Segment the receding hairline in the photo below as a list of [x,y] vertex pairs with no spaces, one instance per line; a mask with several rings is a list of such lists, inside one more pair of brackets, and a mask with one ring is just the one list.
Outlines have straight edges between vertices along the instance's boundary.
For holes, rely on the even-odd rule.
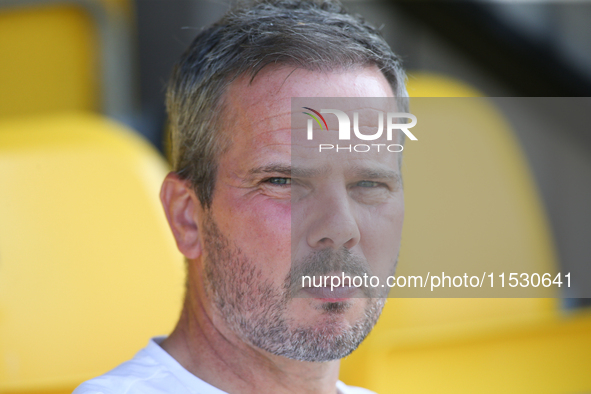
[[[281,90],[283,86],[288,79],[293,77],[294,72],[301,70],[312,72],[316,72],[328,75],[331,74],[340,74],[350,72],[366,70],[374,70],[382,80],[383,86],[387,86],[387,98],[396,98],[395,91],[385,75],[376,64],[372,63],[345,66],[337,65],[333,66],[327,65],[322,70],[315,68],[302,67],[287,63],[278,63],[274,64],[270,64],[255,72],[245,72],[228,80],[224,86],[218,100],[215,106],[219,111],[216,122],[216,132],[221,133],[230,124],[227,122],[233,118],[228,119],[228,96],[240,83],[243,86],[250,87],[262,78],[272,74],[278,73],[284,70],[289,70],[284,79],[277,92]],[[290,96],[284,98],[289,99],[295,97],[312,97],[310,96]],[[323,96],[333,98],[346,96]],[[265,97],[269,96],[265,93]]]

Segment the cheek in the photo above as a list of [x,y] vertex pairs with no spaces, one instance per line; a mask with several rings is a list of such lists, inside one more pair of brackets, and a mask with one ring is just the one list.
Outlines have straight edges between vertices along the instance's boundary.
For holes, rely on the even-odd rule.
[[283,281],[289,269],[291,256],[290,252],[291,232],[291,206],[290,201],[272,199],[262,195],[246,198],[229,193],[219,200],[219,209],[215,212],[219,227],[251,261],[258,267],[263,270],[264,275],[269,278],[275,277],[275,282],[279,283]]
[[383,265],[383,269],[387,270],[396,257],[399,252],[403,220],[404,220],[404,202],[401,197],[390,204],[381,207],[377,209],[365,212],[360,218],[361,246],[365,256],[372,267],[376,269]]

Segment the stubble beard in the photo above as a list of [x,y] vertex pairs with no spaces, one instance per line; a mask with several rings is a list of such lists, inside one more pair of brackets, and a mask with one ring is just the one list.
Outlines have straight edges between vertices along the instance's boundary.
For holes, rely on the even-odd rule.
[[283,287],[279,288],[266,279],[261,269],[256,267],[249,258],[221,232],[208,211],[203,224],[204,238],[204,247],[207,255],[204,261],[205,283],[206,294],[211,299],[229,328],[247,343],[273,354],[297,360],[315,362],[324,362],[343,358],[355,350],[370,332],[379,318],[385,302],[385,298],[367,298],[363,316],[353,324],[345,324],[340,317],[348,308],[345,302],[322,304],[320,312],[326,316],[322,325],[314,326],[301,326],[288,316],[288,305],[292,299],[293,279],[289,276],[285,279]]

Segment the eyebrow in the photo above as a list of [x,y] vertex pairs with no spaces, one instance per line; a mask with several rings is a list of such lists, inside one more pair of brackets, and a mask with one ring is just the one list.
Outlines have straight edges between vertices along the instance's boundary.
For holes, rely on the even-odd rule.
[[276,174],[280,174],[288,176],[291,176],[292,171],[291,166],[279,163],[272,163],[270,164],[250,169],[248,174],[252,175],[269,174],[271,173]]
[[310,178],[324,175],[330,172],[330,168],[328,166],[324,166],[319,168],[312,168],[292,167],[291,165],[287,165],[279,163],[272,163],[270,164],[254,168],[249,171],[249,175],[272,174],[279,174],[287,176],[293,176],[299,178]]
[[[319,168],[311,168],[293,167],[290,165],[282,163],[271,163],[266,165],[260,166],[249,170],[249,175],[279,174],[287,177],[304,178],[312,178],[326,175],[330,172],[330,168],[327,165]],[[353,167],[351,172],[357,177],[369,180],[387,180],[392,181],[396,184],[401,184],[401,178],[399,173],[395,171],[383,168]]]
[[379,179],[390,180],[394,181],[398,183],[400,182],[400,174],[393,170],[378,168],[354,167],[352,172],[357,176],[361,178],[370,179]]

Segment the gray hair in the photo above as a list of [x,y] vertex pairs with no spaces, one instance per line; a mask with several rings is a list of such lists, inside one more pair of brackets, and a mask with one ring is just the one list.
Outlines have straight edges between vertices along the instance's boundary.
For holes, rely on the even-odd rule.
[[275,64],[292,66],[312,71],[328,71],[363,66],[378,66],[398,98],[408,97],[405,87],[405,74],[398,57],[394,54],[377,29],[365,22],[360,16],[349,14],[339,2],[334,0],[261,0],[253,2],[240,3],[229,10],[221,20],[200,32],[175,67],[167,90],[166,103],[170,121],[172,167],[181,177],[190,181],[203,207],[208,208],[212,201],[219,156],[229,147],[228,136],[218,131],[223,121],[223,95],[228,85],[241,75],[249,75],[252,81],[265,66]]

